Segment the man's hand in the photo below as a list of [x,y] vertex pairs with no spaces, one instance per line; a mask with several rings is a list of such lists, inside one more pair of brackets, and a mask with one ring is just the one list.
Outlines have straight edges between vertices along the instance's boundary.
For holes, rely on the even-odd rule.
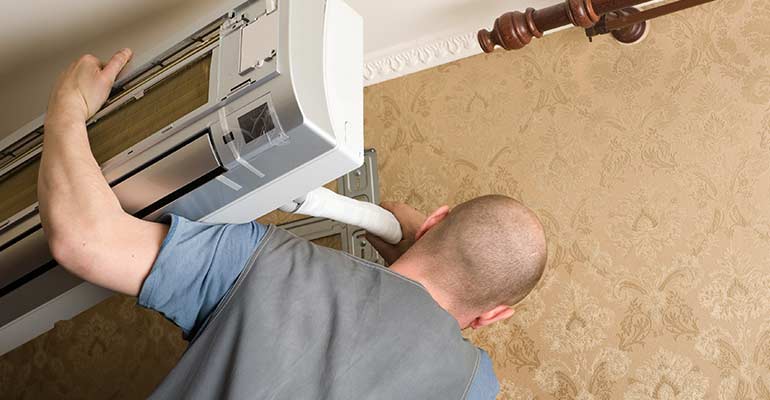
[[394,214],[401,226],[403,235],[403,239],[398,243],[394,245],[388,243],[378,237],[371,234],[367,233],[366,238],[376,249],[389,265],[393,263],[411,247],[415,243],[417,234],[420,228],[426,220],[427,216],[407,204],[394,202],[382,202],[381,206]]
[[49,99],[47,120],[51,121],[60,118],[67,120],[86,121],[98,111],[107,99],[117,76],[133,55],[130,49],[123,49],[112,56],[110,60],[104,65],[95,57],[91,55],[85,55],[74,62],[60,75],[53,89]]

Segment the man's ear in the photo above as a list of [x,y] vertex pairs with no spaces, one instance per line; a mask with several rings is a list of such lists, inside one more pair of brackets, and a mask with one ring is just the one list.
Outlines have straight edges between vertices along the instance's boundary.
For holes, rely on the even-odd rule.
[[448,215],[450,210],[449,207],[445,205],[440,207],[430,214],[417,231],[415,235],[415,240],[418,240],[429,230],[435,226],[444,219]]
[[499,305],[490,310],[483,313],[471,322],[468,326],[475,329],[509,318],[514,314],[514,310],[510,306],[504,305]]

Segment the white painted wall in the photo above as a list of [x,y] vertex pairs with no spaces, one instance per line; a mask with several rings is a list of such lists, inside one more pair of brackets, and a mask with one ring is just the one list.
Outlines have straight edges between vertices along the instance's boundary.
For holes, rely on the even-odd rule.
[[[5,26],[5,20],[19,19],[28,21],[26,25],[14,22],[13,27],[18,30],[13,35],[14,40],[25,45],[9,43],[3,38],[0,42],[0,97],[0,138],[4,136],[45,112],[48,93],[58,73],[82,53],[90,53],[105,59],[121,47],[130,47],[140,54],[153,51],[158,40],[183,27],[197,24],[201,17],[217,6],[216,0],[168,0],[158,1],[163,7],[153,5],[154,0],[110,1],[101,1],[110,5],[95,6],[100,0],[77,0],[59,1],[33,0],[31,7],[45,8],[39,3],[55,3],[61,14],[59,21],[50,25],[38,21],[33,23],[36,14],[25,9],[28,3],[17,1],[15,14],[0,16],[0,26]],[[147,7],[151,12],[130,11],[127,4]],[[56,20],[56,13],[46,10],[43,16],[47,20]],[[87,3],[95,7],[69,7],[73,4]],[[109,7],[114,7],[124,13],[109,13]],[[4,27],[0,34],[8,33]]]

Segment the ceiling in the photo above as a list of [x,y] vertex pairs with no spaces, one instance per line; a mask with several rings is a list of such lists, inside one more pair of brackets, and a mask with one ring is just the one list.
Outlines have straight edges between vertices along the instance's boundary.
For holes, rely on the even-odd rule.
[[[113,0],[69,0],[65,2],[53,2],[49,0],[29,0],[22,2],[5,2],[0,20],[0,97],[0,138],[44,112],[47,94],[57,73],[80,54],[87,52],[107,58],[113,50],[123,47],[132,47],[138,55],[151,53],[156,39],[181,28],[197,24],[205,16],[221,8],[222,4],[239,0],[133,0],[129,2]],[[347,0],[364,17],[366,61],[372,65],[388,65],[387,71],[380,69],[366,78],[373,83],[480,52],[471,35],[480,28],[489,27],[498,15],[508,10],[547,6],[560,0],[517,0],[499,1],[477,0]],[[419,56],[420,62],[413,63],[401,56],[421,47],[434,49],[449,46],[445,53],[429,60]],[[452,37],[462,39],[459,45],[447,42]],[[391,60],[403,60],[396,67]]]

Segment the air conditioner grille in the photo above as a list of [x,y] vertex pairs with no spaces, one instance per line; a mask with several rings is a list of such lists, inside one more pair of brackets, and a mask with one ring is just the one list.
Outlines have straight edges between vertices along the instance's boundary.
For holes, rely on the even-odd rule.
[[[207,103],[208,97],[211,54],[193,62],[146,90],[144,96],[136,100],[128,101],[117,110],[91,125],[88,130],[91,147],[97,162],[101,164],[131,147],[199,107]],[[37,172],[39,168],[39,154],[18,167],[0,177],[0,223],[32,205],[36,202]]]

